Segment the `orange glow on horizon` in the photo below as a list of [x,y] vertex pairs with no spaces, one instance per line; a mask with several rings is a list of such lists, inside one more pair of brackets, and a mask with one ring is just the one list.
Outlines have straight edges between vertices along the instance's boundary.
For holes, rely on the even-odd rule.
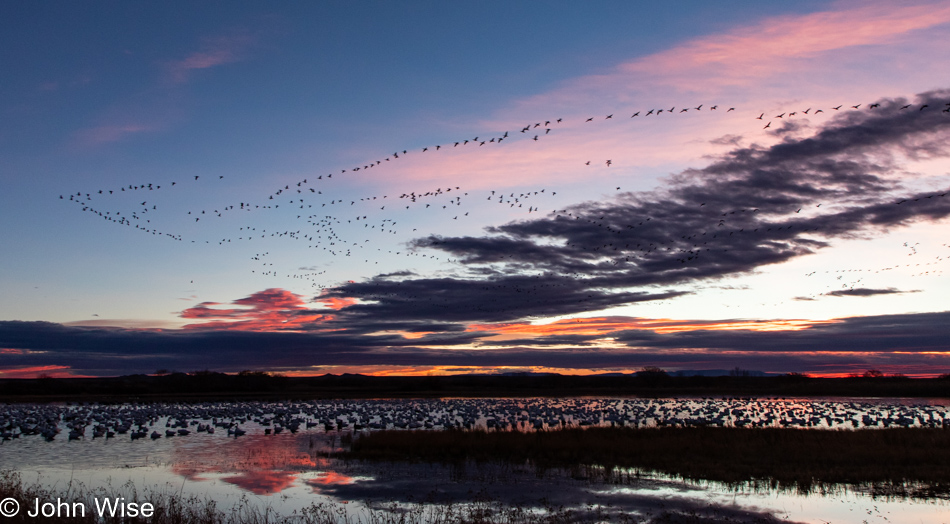
[[0,378],[16,378],[21,379],[26,378],[30,379],[43,377],[58,378],[92,378],[92,375],[85,375],[75,374],[69,371],[72,367],[63,365],[47,365],[45,366],[40,366],[0,369]]
[[798,319],[753,321],[743,320],[715,322],[666,319],[654,319],[627,317],[596,317],[592,318],[565,319],[546,324],[515,323],[495,324],[471,324],[467,331],[488,331],[504,335],[521,335],[544,336],[570,334],[575,335],[606,335],[615,331],[634,330],[649,330],[659,334],[706,330],[793,331],[808,329],[815,325],[837,323],[841,320],[808,320]]

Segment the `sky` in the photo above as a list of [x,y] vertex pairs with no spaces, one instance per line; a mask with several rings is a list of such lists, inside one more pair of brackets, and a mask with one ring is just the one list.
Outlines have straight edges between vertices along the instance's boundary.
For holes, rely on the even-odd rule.
[[836,376],[872,369],[921,377],[950,372],[948,257],[950,253],[950,75],[942,59],[950,50],[949,2],[734,2],[572,2],[526,3],[364,2],[292,4],[7,2],[0,6],[0,334],[0,377],[111,376],[167,370],[262,371],[298,375],[353,373],[407,375],[518,372],[629,373],[650,365],[675,370],[735,369]]

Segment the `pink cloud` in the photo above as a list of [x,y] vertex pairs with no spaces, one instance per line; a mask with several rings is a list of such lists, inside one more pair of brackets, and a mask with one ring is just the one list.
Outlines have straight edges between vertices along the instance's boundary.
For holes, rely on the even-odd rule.
[[156,130],[156,127],[152,125],[132,123],[125,124],[108,124],[80,130],[75,136],[74,144],[81,147],[93,147],[104,144],[120,141],[129,136]]
[[59,365],[47,365],[45,366],[22,367],[12,368],[0,368],[0,377],[5,378],[36,378],[39,376],[46,376],[56,378],[78,377],[67,371],[71,366]]
[[302,296],[283,289],[271,288],[266,290],[255,293],[247,297],[236,300],[232,303],[239,305],[251,306],[257,309],[262,310],[299,309],[305,309],[305,303]]
[[255,40],[251,35],[240,33],[230,35],[205,39],[201,49],[179,60],[172,61],[165,63],[165,70],[169,81],[176,84],[186,82],[193,71],[206,69],[243,60],[245,51]]
[[231,305],[243,306],[239,308],[221,308],[211,307],[221,304],[214,302],[204,302],[181,312],[179,316],[185,319],[196,319],[204,322],[185,325],[185,329],[258,331],[291,330],[311,327],[316,324],[331,320],[333,317],[322,312],[308,309],[302,296],[280,288],[271,288],[231,302]]
[[[723,149],[708,142],[729,133],[768,141],[756,116],[763,111],[799,111],[808,107],[874,100],[883,96],[907,96],[933,87],[933,78],[943,78],[939,63],[928,58],[950,50],[946,25],[950,22],[950,5],[942,4],[841,3],[824,12],[774,17],[730,31],[694,39],[664,51],[625,62],[602,74],[583,76],[499,110],[500,118],[489,119],[472,126],[491,139],[507,130],[510,136],[503,144],[491,143],[481,146],[474,142],[456,147],[448,140],[424,153],[419,148],[370,170],[362,171],[353,178],[372,177],[374,183],[388,184],[393,180],[440,184],[447,180],[465,180],[465,189],[494,189],[521,185],[579,183],[611,177],[646,174],[653,178],[656,170],[698,161]],[[645,117],[647,109],[676,106],[676,113]],[[542,126],[520,134],[521,127],[550,118],[551,134]],[[702,111],[678,112],[704,103]],[[611,170],[603,169],[606,159],[612,160]],[[605,120],[605,114],[617,112],[613,119]],[[641,117],[632,119],[630,115],[639,110]],[[718,111],[708,109],[718,103]],[[737,111],[725,113],[733,105]]]
[[[890,1],[851,5],[843,4],[838,9],[802,15],[790,15],[768,18],[757,24],[737,28],[729,32],[698,38],[664,51],[629,61],[604,74],[586,76],[568,82],[558,89],[522,102],[529,107],[548,107],[554,102],[573,104],[597,100],[607,91],[613,91],[613,98],[624,101],[636,100],[642,94],[652,92],[659,94],[670,87],[687,92],[710,92],[721,87],[749,87],[792,70],[828,68],[832,70],[840,65],[839,61],[824,60],[836,52],[855,50],[871,57],[868,46],[891,45],[909,39],[921,32],[950,22],[950,6],[943,4],[896,5]],[[783,84],[800,86],[805,78],[786,78]],[[885,66],[894,65],[884,56],[874,56],[887,62]],[[908,58],[900,55],[895,62]]]
[[950,22],[950,6],[933,4],[902,6],[887,3],[883,4],[862,5],[858,8],[770,18],[755,26],[742,28],[727,34],[694,40],[676,48],[618,66],[618,72],[646,74],[661,70],[663,76],[695,78],[697,70],[709,71],[713,66],[716,73],[708,78],[719,83],[727,83],[746,78],[773,75],[786,69],[789,61],[802,58],[810,58],[826,52],[859,46],[889,44],[912,32]]

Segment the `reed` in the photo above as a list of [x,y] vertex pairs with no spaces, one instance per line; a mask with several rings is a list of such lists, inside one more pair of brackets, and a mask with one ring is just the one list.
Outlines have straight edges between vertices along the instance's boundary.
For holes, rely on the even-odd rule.
[[362,435],[342,454],[343,458],[376,461],[420,461],[463,464],[467,461],[484,462],[530,463],[539,469],[597,466],[609,477],[614,471],[657,472],[692,480],[704,479],[729,483],[766,483],[778,487],[791,487],[807,492],[820,485],[843,484],[906,492],[916,490],[921,495],[950,492],[950,429],[908,428],[852,431],[769,428],[608,428],[594,427],[532,432],[500,431],[383,431]]

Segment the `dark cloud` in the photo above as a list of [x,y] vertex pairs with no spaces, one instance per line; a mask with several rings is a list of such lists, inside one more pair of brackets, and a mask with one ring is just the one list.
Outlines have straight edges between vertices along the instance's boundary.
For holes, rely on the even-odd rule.
[[686,291],[661,291],[655,292],[616,290],[606,286],[599,286],[578,275],[574,279],[550,274],[529,275],[516,274],[512,275],[496,275],[479,279],[473,278],[421,278],[398,281],[376,278],[364,282],[350,283],[324,292],[326,297],[359,298],[362,302],[340,310],[340,318],[350,322],[362,322],[362,319],[409,321],[416,319],[432,319],[451,322],[480,321],[494,322],[536,316],[550,316],[604,309],[615,305],[665,299],[683,295]]
[[851,296],[864,297],[878,295],[896,294],[913,293],[920,292],[920,290],[903,291],[892,288],[882,289],[860,288],[851,288],[853,289],[838,290],[830,292],[824,293],[824,295],[837,296]]
[[718,145],[725,145],[736,146],[742,141],[743,137],[739,135],[728,134],[709,141],[711,144]]
[[[736,147],[704,168],[687,170],[672,177],[667,186],[652,192],[626,193],[608,201],[580,203],[546,217],[488,228],[485,235],[460,237],[431,236],[413,241],[410,250],[438,249],[461,264],[457,274],[429,277],[401,271],[332,287],[313,299],[334,309],[311,309],[302,297],[279,289],[265,290],[225,306],[204,302],[181,315],[201,321],[185,330],[138,330],[97,327],[69,327],[54,323],[0,322],[0,348],[15,350],[0,354],[0,367],[64,365],[95,375],[150,371],[158,368],[223,370],[299,368],[324,365],[538,366],[608,369],[654,365],[692,369],[742,367],[772,370],[804,370],[824,366],[881,365],[891,362],[942,364],[949,338],[950,312],[853,318],[794,331],[697,329],[668,332],[624,328],[594,335],[563,333],[501,341],[489,330],[471,331],[470,322],[511,322],[604,310],[616,306],[675,298],[716,279],[743,274],[820,250],[838,239],[873,235],[888,229],[950,216],[950,189],[926,192],[910,190],[899,183],[903,158],[924,159],[950,156],[950,114],[939,110],[950,98],[950,90],[920,94],[916,107],[927,104],[931,110],[901,111],[904,100],[882,100],[875,110],[845,112],[814,133],[794,125],[780,129],[781,141],[773,146]],[[858,289],[836,295],[867,296],[900,292],[892,289]]]
[[903,158],[921,159],[950,156],[950,114],[939,110],[950,97],[950,90],[919,94],[916,107],[927,104],[934,110],[900,111],[906,100],[881,100],[874,110],[845,112],[813,134],[802,137],[802,128],[784,128],[782,141],[772,146],[737,147],[701,169],[689,169],[672,177],[669,187],[646,193],[627,193],[609,201],[581,203],[546,217],[488,228],[484,236],[449,237],[433,236],[413,240],[411,249],[439,249],[458,261],[465,270],[453,276],[428,278],[406,275],[402,281],[381,275],[366,281],[344,284],[324,292],[329,297],[360,299],[360,303],[342,309],[341,314],[351,319],[432,319],[450,322],[501,321],[585,312],[643,301],[675,298],[700,282],[747,273],[767,265],[781,263],[826,247],[835,239],[867,236],[917,221],[942,219],[950,214],[950,189],[925,192],[908,190],[898,182]]
[[560,346],[573,347],[584,347],[594,344],[597,337],[593,337],[589,335],[550,335],[529,338],[496,340],[483,340],[479,342],[480,345],[491,347],[500,347],[504,346],[509,347],[516,346],[533,347]]
[[701,349],[709,351],[734,351],[764,353],[773,352],[843,352],[895,352],[922,353],[938,351],[943,352],[947,351],[950,338],[950,312],[896,315],[886,315],[846,318],[800,330],[774,331],[739,330],[698,330],[661,334],[644,330],[629,331],[609,335],[619,342],[631,347],[661,349]]
[[362,334],[218,331],[149,331],[113,328],[70,327],[46,322],[0,321],[0,347],[9,349],[0,355],[0,369],[50,365],[68,366],[79,372],[96,375],[112,375],[147,372],[159,369],[238,371],[244,369],[280,370],[335,365],[355,366],[378,365],[402,366],[515,367],[546,366],[554,368],[597,369],[636,369],[650,364],[670,369],[729,369],[735,367],[773,371],[818,371],[874,367],[924,373],[950,368],[950,359],[945,355],[950,334],[950,312],[846,318],[797,330],[765,331],[717,328],[702,322],[685,331],[659,332],[648,329],[621,329],[590,334],[559,334],[503,341],[485,340],[492,332],[428,333],[416,339],[393,334],[373,335]]
[[0,368],[14,368],[23,366],[64,365],[95,375],[109,375],[150,372],[160,368],[189,370],[204,369],[235,371],[246,369],[278,369],[305,368],[312,365],[357,363],[373,364],[373,357],[359,355],[385,348],[397,348],[403,346],[427,346],[448,347],[470,343],[484,335],[475,333],[428,334],[419,338],[408,339],[396,334],[377,334],[373,335],[336,333],[262,332],[231,330],[144,330],[98,327],[74,327],[47,322],[0,321],[0,347],[23,351],[19,353],[5,352],[0,359]]

